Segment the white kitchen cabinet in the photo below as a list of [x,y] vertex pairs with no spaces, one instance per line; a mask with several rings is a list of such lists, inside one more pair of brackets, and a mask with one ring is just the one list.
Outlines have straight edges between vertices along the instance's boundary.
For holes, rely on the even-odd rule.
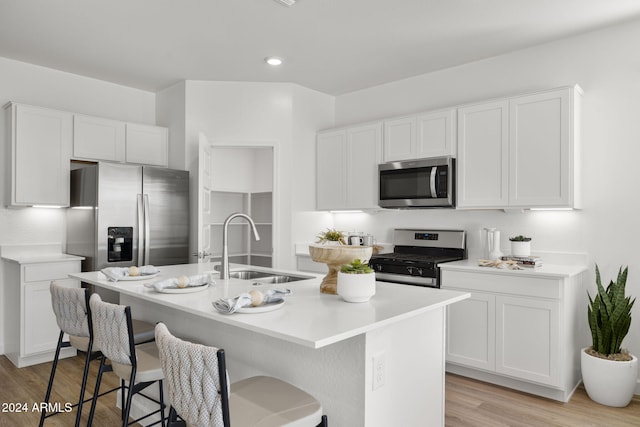
[[465,267],[442,267],[441,288],[470,292],[471,298],[449,307],[447,313],[447,333],[446,358],[448,371],[562,401],[567,401],[580,380],[579,369],[579,350],[586,344],[581,341],[580,325],[586,315],[582,307],[585,302],[582,274],[546,275],[538,271],[501,271],[469,267],[469,261],[464,261]]
[[134,163],[167,167],[168,165],[168,129],[163,127],[126,123],[126,138],[125,161],[128,163]]
[[559,332],[560,303],[556,300],[542,300],[530,298],[509,296],[496,296],[496,353],[495,370],[499,373],[552,386],[560,386],[560,349]]
[[9,138],[9,152],[7,158],[10,171],[7,201],[12,206],[31,206],[36,205],[69,206],[69,194],[70,160],[72,147],[72,128],[73,118],[71,113],[14,103],[6,105],[7,129]]
[[378,122],[335,130],[320,132],[317,138],[317,209],[324,210],[372,209],[378,208],[378,164],[380,163],[382,146],[381,138],[382,134],[382,124]]
[[[5,292],[7,300],[4,320],[6,325],[11,325],[5,338],[5,354],[18,368],[53,360],[58,338],[60,333],[52,307],[49,286],[52,280],[69,287],[80,287],[79,281],[68,278],[68,274],[81,272],[81,257],[73,257],[62,255],[59,260],[51,261],[20,261],[5,258]],[[66,348],[61,353],[61,357],[69,357],[77,354],[73,348]]]
[[384,122],[384,131],[383,158],[384,162],[407,160],[415,158],[417,139],[416,116],[404,117],[386,120]]
[[73,157],[77,159],[102,160],[120,162],[125,162],[125,123],[119,121],[96,117],[89,116],[78,114],[74,114],[74,118]]
[[509,165],[508,150],[508,101],[497,101],[459,108],[458,113],[457,202],[457,208],[508,206]]
[[577,143],[579,135],[579,114],[581,91],[577,88],[565,88],[510,99],[509,153],[510,161],[509,206],[514,207],[529,207],[552,208],[580,207],[579,190],[579,163]]
[[458,109],[458,154],[457,165],[458,193],[457,208],[580,208],[578,151],[581,90],[576,86],[562,88],[462,107]]
[[472,292],[470,298],[450,306],[447,311],[447,329],[446,360],[448,361],[491,371],[495,369],[495,295],[478,292]]
[[456,145],[456,109],[450,109],[426,112],[410,116],[386,120],[384,121],[383,158],[385,162],[409,160],[431,157],[450,156],[455,155]]

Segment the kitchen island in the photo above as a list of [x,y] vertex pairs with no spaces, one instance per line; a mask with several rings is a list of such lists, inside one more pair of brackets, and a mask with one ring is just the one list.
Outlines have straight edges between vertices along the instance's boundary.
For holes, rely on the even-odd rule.
[[[69,276],[103,289],[120,292],[120,304],[131,305],[134,317],[151,322],[164,321],[172,333],[185,339],[226,349],[229,374],[232,382],[258,374],[271,375],[293,383],[320,400],[332,426],[444,426],[444,374],[445,306],[469,297],[469,293],[377,282],[377,294],[367,303],[345,303],[340,296],[321,294],[319,290],[322,276],[296,272],[287,273],[310,278],[281,285],[260,285],[263,289],[272,286],[293,290],[280,309],[264,313],[222,315],[213,308],[212,301],[222,297],[227,298],[258,288],[252,280],[229,279],[224,281],[214,277],[216,283],[199,292],[179,294],[158,292],[143,285],[168,278],[214,272],[214,264],[204,263],[161,267],[159,276],[147,280],[110,282],[101,272],[76,273]],[[254,270],[273,271],[260,267],[250,267]]]

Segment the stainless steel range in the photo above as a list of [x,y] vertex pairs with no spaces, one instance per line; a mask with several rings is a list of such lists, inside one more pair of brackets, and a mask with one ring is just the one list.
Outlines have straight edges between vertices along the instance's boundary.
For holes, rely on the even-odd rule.
[[394,229],[394,253],[373,255],[369,263],[376,273],[376,280],[385,282],[398,283],[439,288],[440,284],[439,263],[449,262],[466,258],[466,233],[462,230]]

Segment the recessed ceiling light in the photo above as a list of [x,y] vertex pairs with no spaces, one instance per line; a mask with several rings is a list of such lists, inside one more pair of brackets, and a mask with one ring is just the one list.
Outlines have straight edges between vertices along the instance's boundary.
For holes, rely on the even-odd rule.
[[265,60],[266,63],[272,66],[278,66],[282,64],[282,59],[277,57],[266,57]]
[[281,4],[289,7],[294,5],[295,4],[297,0],[274,0],[277,2]]

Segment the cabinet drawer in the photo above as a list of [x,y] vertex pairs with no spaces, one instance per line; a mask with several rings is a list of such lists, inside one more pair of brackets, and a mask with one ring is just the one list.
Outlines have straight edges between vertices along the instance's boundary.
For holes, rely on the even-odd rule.
[[24,282],[44,281],[58,279],[67,279],[69,273],[76,272],[80,272],[80,261],[70,261],[68,262],[37,263],[35,264],[23,265],[23,273]]
[[560,299],[562,294],[562,284],[560,280],[547,278],[538,278],[527,276],[521,276],[517,274],[496,274],[476,272],[448,271],[444,270],[441,272],[442,288],[459,288],[467,290],[471,290],[545,298]]

